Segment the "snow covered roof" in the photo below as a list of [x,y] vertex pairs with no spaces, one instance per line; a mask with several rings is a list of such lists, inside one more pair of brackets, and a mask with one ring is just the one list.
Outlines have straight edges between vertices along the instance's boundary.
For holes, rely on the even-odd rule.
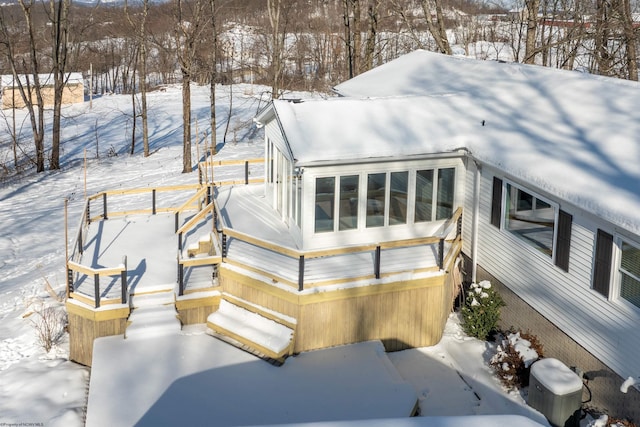
[[361,75],[336,87],[337,92],[347,97],[299,103],[277,101],[273,104],[287,141],[299,167],[320,163],[450,152],[460,149],[467,149],[474,158],[613,223],[635,234],[640,234],[640,85],[633,82],[535,66],[474,60],[420,51],[416,51]]
[[[14,82],[14,76],[10,74],[5,75],[0,75],[0,87],[13,87],[17,86]],[[83,78],[81,73],[76,72],[74,73],[67,73],[67,84],[72,84],[83,83]],[[39,81],[43,85],[53,85],[54,79],[53,74],[38,74]],[[18,76],[18,80],[24,85],[26,85],[27,77],[31,85],[34,80],[32,74],[22,74]]]

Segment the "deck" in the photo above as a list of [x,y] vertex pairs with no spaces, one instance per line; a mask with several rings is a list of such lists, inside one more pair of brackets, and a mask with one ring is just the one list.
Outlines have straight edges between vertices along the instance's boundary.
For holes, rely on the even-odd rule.
[[[260,275],[292,292],[316,292],[316,288],[337,285],[341,287],[365,285],[372,279],[380,279],[390,275],[423,273],[438,274],[443,256],[454,253],[455,241],[429,237],[423,242],[408,242],[404,241],[315,251],[301,251],[296,245],[289,230],[266,202],[261,185],[240,185],[225,188],[217,192],[215,205],[218,221],[216,232],[213,222],[213,206],[208,214],[205,209],[180,215],[177,225],[175,212],[109,215],[109,219],[94,219],[89,223],[82,241],[82,256],[74,268],[73,295],[96,305],[125,302],[129,295],[171,290],[179,295],[212,288],[217,285],[216,263],[223,262]],[[196,245],[203,238],[213,234],[215,253],[209,255],[208,263],[201,263],[187,254],[187,249]],[[180,239],[175,229],[189,223],[193,223]],[[182,273],[182,288],[178,286],[181,266],[178,257],[179,252],[184,263]],[[123,291],[122,284],[126,277],[127,289]]]
[[[128,289],[128,294],[144,294],[175,287],[177,283],[177,263],[178,239],[175,230],[175,215],[170,213],[162,213],[154,215],[134,215],[92,222],[89,226],[80,263],[84,266],[94,269],[109,268],[121,265],[125,256],[127,260],[126,273]],[[185,282],[190,289],[209,288],[215,284],[212,277],[214,268],[210,265],[185,268]],[[122,290],[120,276],[100,276],[100,297],[104,302],[120,300]],[[80,274],[74,284],[74,292],[95,299],[95,279],[90,275]],[[199,239],[200,235],[210,232],[212,225],[210,218],[187,235],[183,244],[186,247]]]

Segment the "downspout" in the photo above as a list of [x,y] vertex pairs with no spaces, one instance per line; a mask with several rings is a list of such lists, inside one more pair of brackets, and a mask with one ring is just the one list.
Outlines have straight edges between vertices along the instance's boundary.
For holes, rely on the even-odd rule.
[[480,198],[481,165],[474,159],[473,161],[476,169],[474,179],[473,205],[472,224],[472,234],[471,239],[472,251],[472,266],[471,279],[472,283],[477,283],[477,270],[478,248],[479,220],[480,208],[479,209]]

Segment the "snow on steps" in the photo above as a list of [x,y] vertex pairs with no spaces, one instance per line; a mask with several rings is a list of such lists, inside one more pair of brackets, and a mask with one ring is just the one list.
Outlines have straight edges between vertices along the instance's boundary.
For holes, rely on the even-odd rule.
[[202,236],[197,242],[188,246],[186,256],[188,258],[194,257],[198,255],[212,255],[216,252],[213,246],[213,239],[212,233]]
[[228,294],[223,294],[218,310],[207,317],[207,326],[215,333],[231,339],[226,341],[231,343],[260,356],[272,359],[281,363],[292,352],[296,323],[295,319],[251,303]]
[[178,318],[175,306],[175,294],[173,288],[164,287],[151,292],[134,294],[131,297],[131,303],[132,311],[128,320],[128,325],[125,331],[125,338],[138,337],[152,337],[170,334],[179,333],[181,329],[181,324]]

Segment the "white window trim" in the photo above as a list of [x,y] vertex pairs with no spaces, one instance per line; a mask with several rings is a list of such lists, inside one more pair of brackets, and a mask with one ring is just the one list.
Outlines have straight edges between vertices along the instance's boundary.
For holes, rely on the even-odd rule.
[[[524,186],[504,178],[502,181],[502,192],[500,226],[500,230],[506,235],[513,239],[512,240],[517,241],[520,246],[526,247],[529,251],[555,265],[556,259],[556,252],[558,228],[559,214],[560,209],[559,204],[531,190]],[[506,228],[505,224],[507,211],[509,207],[507,204],[507,188],[508,184],[531,195],[535,198],[547,203],[554,208],[554,227],[552,243],[552,252],[550,257],[546,255]]]
[[622,273],[620,272],[622,257],[622,243],[623,241],[635,247],[640,249],[640,243],[634,240],[618,234],[614,234],[614,241],[612,259],[612,269],[611,274],[608,300],[612,301],[630,310],[640,311],[640,308],[625,299],[621,295],[621,289]]

